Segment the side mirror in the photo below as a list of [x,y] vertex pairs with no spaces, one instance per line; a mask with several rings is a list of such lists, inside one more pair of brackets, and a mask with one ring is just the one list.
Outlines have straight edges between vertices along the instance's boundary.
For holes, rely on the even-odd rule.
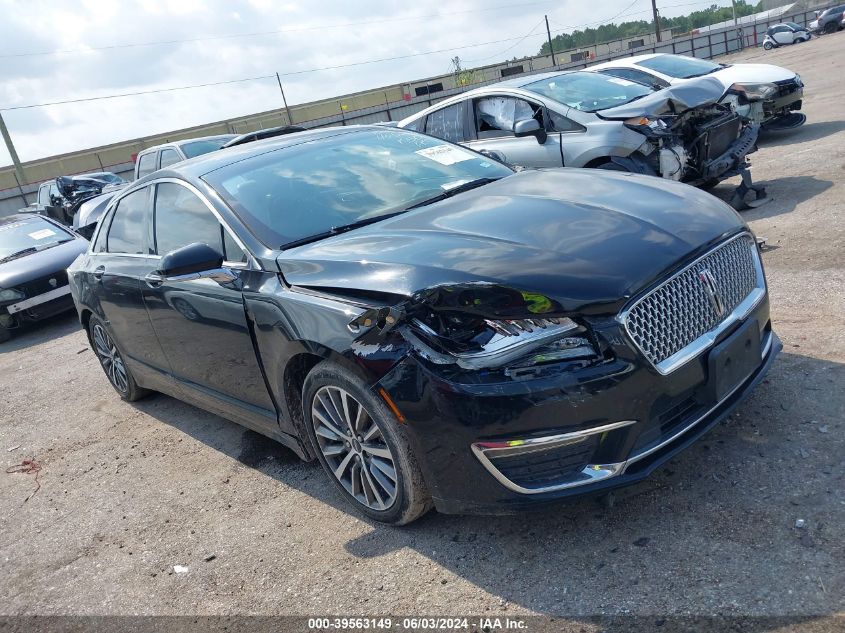
[[523,137],[532,136],[536,137],[538,143],[542,145],[546,142],[548,136],[546,132],[541,126],[539,122],[535,119],[531,118],[531,119],[520,120],[515,122],[513,130],[516,137]]
[[222,268],[223,260],[223,255],[219,252],[206,244],[197,242],[193,243],[170,252],[161,259],[160,266],[158,273],[165,278],[169,278],[210,272]]

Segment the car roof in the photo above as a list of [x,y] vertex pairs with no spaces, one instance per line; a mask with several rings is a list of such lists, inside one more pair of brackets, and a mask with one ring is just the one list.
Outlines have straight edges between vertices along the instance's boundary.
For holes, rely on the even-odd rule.
[[207,153],[175,164],[165,169],[156,171],[133,183],[133,187],[144,182],[168,176],[178,176],[188,180],[197,179],[220,168],[263,154],[301,144],[364,130],[377,130],[381,132],[394,129],[396,133],[409,133],[398,128],[387,128],[383,126],[363,125],[351,125],[316,129],[263,139],[248,143]]

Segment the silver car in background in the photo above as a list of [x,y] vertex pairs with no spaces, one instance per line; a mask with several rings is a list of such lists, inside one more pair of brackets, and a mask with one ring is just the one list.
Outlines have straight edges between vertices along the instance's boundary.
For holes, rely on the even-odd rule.
[[740,209],[746,194],[754,190],[760,200],[766,196],[751,185],[746,156],[755,150],[759,126],[736,114],[728,105],[718,103],[725,91],[720,81],[712,78],[702,78],[662,89],[626,79],[591,72],[578,71],[539,74],[501,82],[454,96],[401,121],[398,125],[463,145],[512,165],[536,168],[561,167],[587,167],[646,174],[710,187],[727,178],[741,174],[744,180],[732,203]]

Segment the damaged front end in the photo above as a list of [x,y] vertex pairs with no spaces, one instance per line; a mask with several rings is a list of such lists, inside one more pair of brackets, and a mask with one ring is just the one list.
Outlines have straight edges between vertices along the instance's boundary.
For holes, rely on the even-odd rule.
[[709,187],[734,176],[742,176],[742,181],[730,203],[739,210],[747,206],[758,206],[767,201],[765,190],[751,182],[747,155],[755,151],[760,126],[739,114],[728,104],[718,102],[722,95],[721,84],[715,80],[700,80],[662,90],[633,103],[600,112],[602,118],[620,120],[629,128],[645,136],[646,140],[639,151],[645,158],[647,167],[655,174],[668,179],[682,181],[692,185]]
[[368,341],[387,337],[389,332],[394,331],[404,338],[417,355],[433,365],[452,366],[457,370],[497,370],[512,378],[529,373],[535,368],[566,361],[579,368],[601,360],[598,341],[585,325],[562,313],[562,306],[544,295],[519,291],[494,284],[475,283],[442,285],[416,293],[396,306],[367,309],[349,323],[349,329]]

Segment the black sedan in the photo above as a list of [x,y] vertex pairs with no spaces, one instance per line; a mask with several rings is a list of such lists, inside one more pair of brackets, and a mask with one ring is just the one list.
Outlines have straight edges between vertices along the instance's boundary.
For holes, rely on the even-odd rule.
[[433,506],[444,512],[511,512],[638,481],[702,435],[740,403],[763,377],[781,346],[771,326],[766,282],[754,236],[735,211],[712,196],[682,184],[642,176],[587,170],[514,171],[478,153],[416,132],[383,127],[347,127],[297,133],[210,154],[149,175],[118,195],[100,222],[89,251],[69,268],[72,291],[82,322],[112,384],[124,400],[136,400],[152,390],[166,392],[274,438],[305,459],[318,459],[342,494],[369,518],[396,524],[408,523]]
[[87,250],[88,242],[53,220],[35,214],[23,213],[0,218],[0,343],[10,339],[13,330],[25,322],[37,321],[67,310],[72,310],[74,306],[68,284],[66,269],[78,256]]

